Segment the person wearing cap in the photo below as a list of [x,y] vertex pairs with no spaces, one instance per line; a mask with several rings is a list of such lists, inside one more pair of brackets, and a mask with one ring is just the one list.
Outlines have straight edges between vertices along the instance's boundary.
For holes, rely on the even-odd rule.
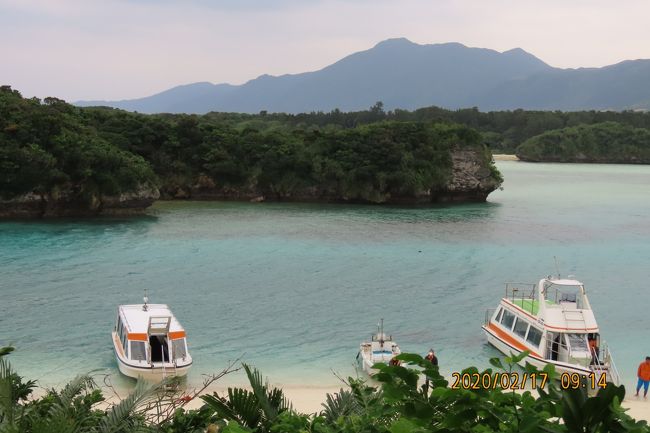
[[438,361],[437,357],[436,357],[433,349],[430,349],[430,350],[426,356],[425,359],[433,364],[433,365],[438,366]]

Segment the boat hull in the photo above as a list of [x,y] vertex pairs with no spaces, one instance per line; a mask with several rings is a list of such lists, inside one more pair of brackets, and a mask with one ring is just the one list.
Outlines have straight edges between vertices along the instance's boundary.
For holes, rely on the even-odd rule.
[[364,351],[362,346],[358,359],[361,370],[372,377],[380,371],[372,366],[379,364],[383,364],[388,365],[392,359],[400,353],[394,353],[388,354],[388,353],[373,357],[369,351]]
[[[377,363],[372,361],[366,357],[362,356],[360,359],[360,364],[362,371],[363,371],[371,377],[380,372],[379,371],[379,370],[375,368],[371,368]],[[387,364],[387,361],[383,363]]]
[[162,366],[144,367],[130,365],[122,360],[116,353],[115,355],[119,371],[124,375],[136,379],[142,379],[149,382],[159,382],[166,377],[181,377],[186,376],[192,365],[192,363],[174,368],[173,364],[166,365],[164,370]]

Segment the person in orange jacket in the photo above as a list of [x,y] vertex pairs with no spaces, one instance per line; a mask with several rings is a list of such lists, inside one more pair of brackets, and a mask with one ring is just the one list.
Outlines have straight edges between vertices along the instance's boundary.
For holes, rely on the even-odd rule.
[[638,382],[635,396],[639,397],[639,392],[642,384],[644,388],[644,398],[647,398],[648,389],[650,385],[650,356],[647,356],[644,362],[640,364],[637,372],[638,378]]

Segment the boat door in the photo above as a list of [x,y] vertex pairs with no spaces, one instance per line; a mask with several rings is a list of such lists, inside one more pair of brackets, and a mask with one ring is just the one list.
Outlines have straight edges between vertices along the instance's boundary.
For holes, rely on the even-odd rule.
[[169,362],[170,358],[169,353],[169,349],[168,334],[171,320],[171,316],[165,316],[155,317],[153,316],[149,318],[148,330],[151,358],[152,363],[163,362],[161,363]]
[[570,354],[570,350],[566,339],[566,335],[564,333],[560,333],[559,335],[558,333],[559,339],[559,350],[558,361],[563,362],[568,362]]
[[555,361],[567,361],[569,354],[569,350],[567,346],[564,334],[560,333],[552,332],[547,332],[547,347],[546,358]]

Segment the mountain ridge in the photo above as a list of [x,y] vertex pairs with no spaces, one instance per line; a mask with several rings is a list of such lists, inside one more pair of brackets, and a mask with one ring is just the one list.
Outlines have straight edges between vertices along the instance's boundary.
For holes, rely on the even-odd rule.
[[256,113],[262,111],[291,113],[334,110],[355,111],[366,108],[381,100],[386,109],[415,109],[427,106],[438,106],[450,109],[477,107],[482,110],[525,109],[559,110],[608,109],[617,110],[650,108],[650,60],[628,60],[599,68],[562,69],[553,67],[519,47],[500,52],[489,48],[468,47],[460,43],[417,44],[405,38],[393,38],[379,42],[369,49],[350,54],[318,70],[293,74],[273,75],[263,74],[240,85],[203,82],[180,85],[147,97],[117,101],[77,101],[78,106],[107,106],[146,113],[166,112],[203,114],[212,111]]

